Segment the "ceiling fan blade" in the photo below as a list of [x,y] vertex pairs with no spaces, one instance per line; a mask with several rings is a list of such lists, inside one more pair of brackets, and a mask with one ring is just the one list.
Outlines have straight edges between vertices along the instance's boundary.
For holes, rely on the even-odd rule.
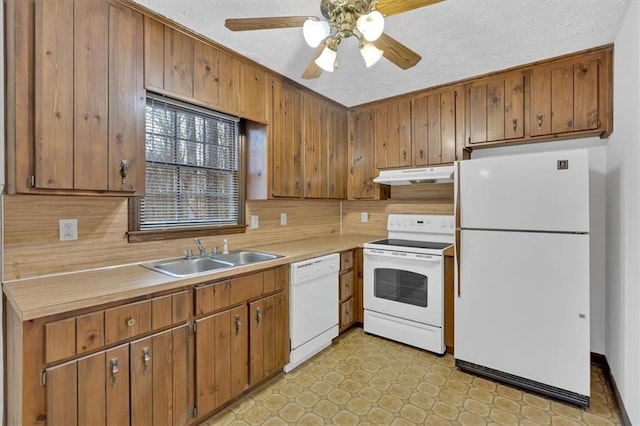
[[376,4],[376,9],[380,12],[385,16],[389,16],[405,12],[419,8],[427,6],[440,2],[445,0],[381,0]]
[[302,79],[312,79],[317,78],[321,75],[322,69],[314,62],[321,54],[325,46],[325,42],[319,44],[319,46],[315,52],[310,62],[304,71],[302,75]]
[[383,56],[391,62],[405,70],[414,66],[422,59],[420,55],[410,49],[406,46],[384,33],[383,33],[379,39],[374,42],[375,46],[383,51]]
[[291,16],[287,17],[271,17],[249,18],[225,19],[225,26],[232,31],[238,31],[255,30],[268,29],[289,28],[302,27],[308,16]]

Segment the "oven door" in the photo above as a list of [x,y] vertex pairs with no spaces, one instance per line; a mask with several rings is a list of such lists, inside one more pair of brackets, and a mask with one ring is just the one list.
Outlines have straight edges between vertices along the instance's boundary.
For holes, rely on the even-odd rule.
[[443,325],[443,303],[444,272],[443,257],[439,255],[430,255],[411,253],[390,250],[364,249],[364,306],[365,310],[373,311],[417,322],[439,327]]

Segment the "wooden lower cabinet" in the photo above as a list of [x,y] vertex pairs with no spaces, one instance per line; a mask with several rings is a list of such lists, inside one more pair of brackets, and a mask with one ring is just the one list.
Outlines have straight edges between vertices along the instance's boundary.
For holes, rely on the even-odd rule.
[[247,324],[247,306],[243,305],[204,318],[196,321],[195,355],[196,359],[196,404],[197,412],[204,414],[213,411],[244,391],[248,388],[248,340],[249,336]]
[[341,267],[339,277],[339,328],[340,332],[344,331],[353,325],[356,321],[355,304],[356,298],[354,292],[354,284],[356,281],[356,270],[354,260],[355,255],[353,250],[340,253],[341,263]]
[[129,367],[129,345],[125,344],[115,348],[97,353],[81,359],[46,369],[46,424],[66,426],[75,425],[118,425],[129,424],[129,398],[130,390]]
[[249,304],[250,320],[250,384],[253,385],[281,370],[288,361],[289,347],[288,318],[288,305],[285,293],[278,293],[258,300]]

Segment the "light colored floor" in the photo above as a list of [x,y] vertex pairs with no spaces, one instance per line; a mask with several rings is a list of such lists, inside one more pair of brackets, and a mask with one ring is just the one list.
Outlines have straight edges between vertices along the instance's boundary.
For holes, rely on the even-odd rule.
[[384,339],[365,334],[361,328],[354,328],[336,340],[332,346],[293,371],[276,378],[266,386],[238,402],[207,421],[202,425],[276,425],[280,424],[317,425],[333,424],[338,425],[409,425],[413,424],[440,425],[456,424],[467,425],[499,424],[504,425],[604,425],[621,424],[612,394],[600,369],[592,367],[591,406],[585,410],[471,375],[457,370],[452,356],[438,357],[430,353]]

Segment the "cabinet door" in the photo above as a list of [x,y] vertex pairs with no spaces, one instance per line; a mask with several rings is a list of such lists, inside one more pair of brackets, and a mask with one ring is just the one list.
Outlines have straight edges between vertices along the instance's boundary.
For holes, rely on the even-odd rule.
[[300,122],[302,109],[300,92],[295,88],[284,83],[274,81],[273,92],[273,134],[272,138],[273,150],[273,166],[272,195],[276,197],[301,197],[303,193],[302,187],[301,138]]
[[413,148],[413,157],[416,166],[434,165],[452,163],[456,157],[456,95],[454,90],[423,96],[412,100]]
[[141,14],[123,6],[110,4],[109,9],[109,140],[108,191],[144,193],[145,160],[144,147],[145,96],[143,78],[143,19]]
[[46,399],[47,413],[47,425],[94,425],[129,424],[129,355],[128,345],[126,344],[106,351],[102,351],[87,357],[47,369]]
[[151,88],[164,89],[164,25],[161,23],[145,15],[144,20],[144,61],[145,83],[145,88]]
[[239,113],[241,90],[241,62],[235,57],[219,50],[218,55],[219,90],[218,107],[224,111],[234,114]]
[[37,188],[58,189],[73,189],[73,140],[74,70],[73,56],[74,48],[74,2],[61,0],[35,2],[35,171],[35,184]]
[[288,310],[286,304],[286,296],[283,292],[252,302],[249,306],[250,328],[249,332],[250,338],[250,383],[253,385],[282,369],[288,360],[289,346],[288,319]]
[[531,73],[531,136],[537,136],[595,129],[599,127],[599,100],[598,96],[599,72],[599,60],[595,57],[588,57],[579,62],[572,61],[559,63],[551,66],[534,68]]
[[345,199],[347,196],[347,169],[348,139],[347,110],[340,107],[330,105],[327,108],[327,131],[328,145],[327,198]]
[[170,91],[183,96],[189,97],[193,97],[194,69],[194,39],[179,31],[166,26],[164,28],[164,88]]
[[411,105],[409,100],[404,100],[398,102],[377,106],[375,112],[376,168],[387,168],[411,166]]
[[187,363],[188,357],[187,350],[188,326],[181,327],[163,332],[131,343],[131,424],[155,424],[178,425],[186,424],[188,419],[187,411],[188,381]]
[[207,413],[216,409],[247,388],[248,378],[247,373],[248,358],[247,343],[242,341],[248,341],[246,305],[213,315],[197,321],[196,344],[196,405],[199,413]]
[[240,115],[250,119],[262,122],[266,122],[267,104],[268,93],[267,88],[267,80],[265,72],[249,64],[242,62],[240,65],[240,76],[241,80],[239,97],[240,103]]
[[193,97],[198,100],[212,106],[217,106],[219,103],[219,87],[220,83],[219,78],[218,50],[200,41],[194,41],[194,80]]
[[350,171],[352,198],[357,199],[374,199],[375,195],[373,179],[376,173],[375,158],[374,120],[375,110],[371,109],[360,110],[350,113],[350,158],[351,164]]
[[523,119],[524,115],[524,78],[521,72],[514,72],[499,77],[473,84],[467,88],[468,115],[467,122],[469,144],[488,142],[520,138],[524,137]]
[[326,198],[327,194],[327,147],[327,114],[325,102],[309,94],[305,93],[303,99],[304,159],[304,198]]

